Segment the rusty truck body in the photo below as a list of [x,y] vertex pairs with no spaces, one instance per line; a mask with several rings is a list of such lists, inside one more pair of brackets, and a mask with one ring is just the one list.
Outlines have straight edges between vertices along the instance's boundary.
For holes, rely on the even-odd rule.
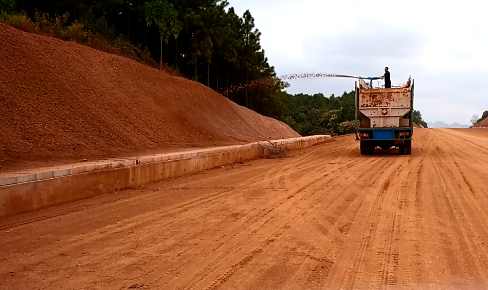
[[390,88],[374,88],[361,79],[356,84],[355,110],[356,114],[355,130],[356,140],[360,141],[360,150],[362,155],[371,155],[377,147],[387,150],[393,147],[398,148],[400,155],[411,155],[411,145],[413,134],[413,114],[414,82],[410,77],[406,84],[398,87]]

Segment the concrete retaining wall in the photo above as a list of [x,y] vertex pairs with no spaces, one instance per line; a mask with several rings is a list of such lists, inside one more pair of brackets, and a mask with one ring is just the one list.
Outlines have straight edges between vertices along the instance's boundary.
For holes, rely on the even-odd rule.
[[249,160],[275,153],[276,145],[286,150],[296,150],[312,146],[319,143],[326,142],[331,139],[329,135],[320,135],[307,137],[260,142],[243,145],[194,150],[181,153],[162,154],[144,158],[70,168],[57,171],[52,171],[24,176],[0,179],[0,218],[6,217],[65,203],[146,184],[200,172],[219,166],[226,165],[245,160]]

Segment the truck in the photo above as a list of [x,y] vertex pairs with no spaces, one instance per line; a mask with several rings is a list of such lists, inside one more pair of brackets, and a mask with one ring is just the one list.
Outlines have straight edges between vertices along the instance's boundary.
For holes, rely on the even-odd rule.
[[414,80],[409,77],[407,83],[398,87],[386,88],[374,88],[371,81],[378,78],[369,78],[371,80],[370,85],[363,80],[368,78],[360,78],[355,83],[355,129],[356,141],[359,141],[361,155],[372,155],[374,151],[379,147],[383,150],[388,150],[393,147],[397,148],[400,155],[411,155],[411,143],[413,139],[413,111],[414,89]]

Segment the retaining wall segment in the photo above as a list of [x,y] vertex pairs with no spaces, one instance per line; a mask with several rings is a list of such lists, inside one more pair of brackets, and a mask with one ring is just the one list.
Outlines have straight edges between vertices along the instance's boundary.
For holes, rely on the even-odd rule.
[[257,142],[244,145],[231,146],[196,150],[177,153],[163,154],[135,159],[84,166],[17,177],[13,177],[0,179],[0,218],[12,216],[61,204],[142,185],[200,172],[217,167],[235,163],[240,161],[256,159],[273,153],[274,149],[278,146],[288,151],[306,148],[332,139],[329,135],[319,135],[306,137]]

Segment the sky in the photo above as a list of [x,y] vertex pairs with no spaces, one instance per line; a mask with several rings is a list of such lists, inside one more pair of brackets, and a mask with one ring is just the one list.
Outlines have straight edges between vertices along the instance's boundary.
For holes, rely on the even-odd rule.
[[[484,16],[485,1],[461,1],[413,0],[409,1],[315,0],[227,0],[239,16],[249,9],[255,20],[255,26],[261,33],[261,44],[269,61],[279,76],[306,73],[328,73],[370,77],[383,75],[385,66],[389,67],[392,85],[404,84],[410,75],[414,80],[414,109],[419,110],[426,122],[442,121],[448,123],[469,124],[473,115],[481,116],[484,110],[488,110],[488,92],[484,85],[488,77],[488,18]],[[322,93],[326,96],[337,95],[354,90],[354,79],[340,78],[289,80],[290,86],[287,90],[290,94],[301,93],[313,94]]]

